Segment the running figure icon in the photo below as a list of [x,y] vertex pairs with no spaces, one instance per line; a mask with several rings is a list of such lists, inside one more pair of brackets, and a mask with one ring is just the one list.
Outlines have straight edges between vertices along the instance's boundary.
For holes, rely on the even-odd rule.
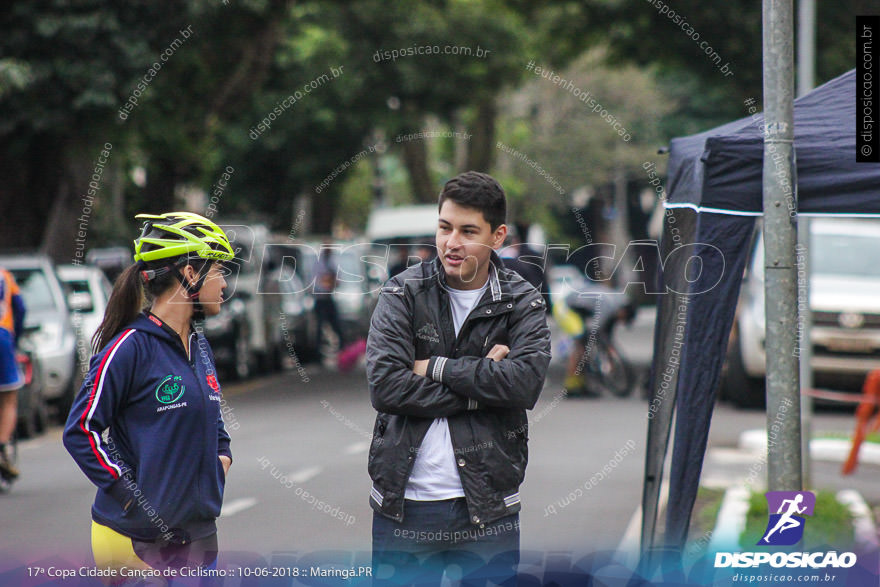
[[[774,527],[763,537],[762,541],[769,544],[769,537],[776,532],[782,533],[790,529],[799,527],[803,525],[803,520],[791,517],[795,514],[802,514],[808,509],[807,506],[799,507],[803,500],[803,494],[799,493],[792,499],[783,500],[776,513],[781,515]],[[783,512],[787,505],[787,511]]]

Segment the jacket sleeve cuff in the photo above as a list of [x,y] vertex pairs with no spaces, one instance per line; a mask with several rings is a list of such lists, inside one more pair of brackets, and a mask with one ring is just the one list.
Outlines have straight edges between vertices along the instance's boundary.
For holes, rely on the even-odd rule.
[[231,451],[227,445],[227,447],[223,447],[221,446],[218,451],[218,456],[225,456],[232,460],[232,455]]
[[124,512],[127,512],[131,507],[135,499],[132,491],[128,485],[129,481],[124,476],[120,476],[114,483],[110,485],[107,491],[122,507]]
[[430,379],[439,383],[443,383],[443,373],[447,359],[449,358],[440,356],[434,356],[429,359],[426,375]]
[[[430,358],[427,368],[427,377],[436,382],[442,384],[444,383],[443,379],[448,358],[440,356],[435,356]],[[478,401],[472,398],[467,398],[468,400],[467,410],[475,410],[480,408]]]

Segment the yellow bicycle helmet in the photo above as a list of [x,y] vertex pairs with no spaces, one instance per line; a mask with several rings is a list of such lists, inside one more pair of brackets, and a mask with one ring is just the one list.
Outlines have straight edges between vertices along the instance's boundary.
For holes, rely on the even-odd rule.
[[172,212],[158,215],[138,214],[135,218],[145,220],[141,236],[134,241],[135,248],[134,261],[152,265],[157,261],[165,260],[172,261],[185,257],[196,256],[211,261],[231,261],[235,256],[229,241],[222,229],[212,221],[197,214],[188,212]]

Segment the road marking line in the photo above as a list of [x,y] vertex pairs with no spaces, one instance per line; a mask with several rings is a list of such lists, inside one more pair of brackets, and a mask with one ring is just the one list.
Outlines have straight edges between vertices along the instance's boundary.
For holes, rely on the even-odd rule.
[[355,443],[347,447],[344,452],[349,455],[354,455],[362,453],[367,452],[370,446],[370,442],[368,441],[361,442]]
[[[629,522],[616,551],[622,558],[623,564],[628,565],[627,568],[635,568],[638,563],[640,554],[642,511],[642,507],[640,504],[635,510]],[[668,498],[669,485],[667,480],[664,480],[661,485],[657,511],[658,523],[666,506]]]
[[725,492],[708,547],[707,552],[739,550],[739,539],[746,525],[746,519],[749,508],[750,490],[746,485],[738,485],[728,488]]
[[322,467],[310,467],[289,473],[286,477],[295,483],[303,483],[315,477],[322,471]]
[[741,449],[723,448],[710,448],[707,452],[707,461],[711,461],[720,465],[733,465],[752,464],[760,461],[761,456],[752,452],[747,452]]
[[222,506],[220,518],[229,517],[252,507],[258,503],[258,499],[251,497],[247,498],[243,498],[230,501]]
[[853,517],[854,538],[858,544],[875,549],[875,551],[878,545],[877,529],[870,509],[867,505],[859,492],[851,489],[847,489],[837,492],[837,500],[848,507]]

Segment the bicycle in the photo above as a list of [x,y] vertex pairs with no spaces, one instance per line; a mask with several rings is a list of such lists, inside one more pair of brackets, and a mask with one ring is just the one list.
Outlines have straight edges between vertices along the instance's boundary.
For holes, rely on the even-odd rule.
[[[565,303],[583,323],[582,333],[571,338],[578,339],[583,348],[576,373],[571,380],[578,383],[566,388],[570,396],[584,395],[590,397],[599,397],[606,394],[621,398],[629,396],[633,389],[635,381],[635,370],[616,347],[613,338],[615,326],[620,323],[628,324],[632,322],[636,312],[636,305],[623,294],[604,296],[604,301],[599,299],[599,295],[581,296],[575,293],[566,296]],[[616,292],[596,288],[596,293],[611,294]]]

